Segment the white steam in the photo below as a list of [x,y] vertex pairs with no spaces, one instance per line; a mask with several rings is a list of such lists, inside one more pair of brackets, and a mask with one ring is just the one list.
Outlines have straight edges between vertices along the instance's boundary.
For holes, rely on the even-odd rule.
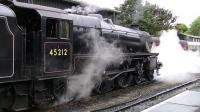
[[116,48],[114,43],[108,43],[105,39],[105,38],[100,36],[98,31],[94,30],[92,30],[87,33],[81,36],[80,38],[84,40],[91,49],[90,55],[93,55],[89,58],[88,62],[83,68],[80,74],[77,74],[69,78],[68,84],[67,95],[67,99],[65,100],[69,101],[75,99],[84,98],[82,97],[87,97],[90,95],[96,84],[100,82],[103,74],[106,69],[107,66],[114,63],[114,64],[118,64],[123,60],[123,56],[121,54],[121,49],[117,48]]
[[160,76],[157,77],[157,79],[163,81],[171,83],[180,82],[184,81],[189,80],[192,78],[191,74],[194,73],[200,73],[200,56],[197,55],[199,54],[191,51],[184,51],[181,46],[179,42],[179,39],[177,35],[177,31],[175,30],[171,30],[169,31],[164,31],[161,37],[160,38],[160,45],[152,50],[154,51],[152,52],[158,52],[159,54],[158,58],[163,64],[163,66],[160,71]]
[[98,7],[90,5],[88,5],[84,7],[82,6],[72,6],[72,8],[65,9],[66,12],[71,13],[80,14],[87,15],[85,14],[95,13],[99,10],[100,10]]

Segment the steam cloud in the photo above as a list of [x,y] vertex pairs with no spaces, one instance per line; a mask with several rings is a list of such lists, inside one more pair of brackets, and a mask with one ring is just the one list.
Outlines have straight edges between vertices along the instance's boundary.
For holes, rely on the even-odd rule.
[[67,98],[66,100],[68,101],[85,97],[88,97],[97,83],[99,83],[101,80],[103,72],[107,69],[105,68],[111,64],[118,64],[123,60],[123,56],[121,54],[121,49],[116,47],[115,44],[116,43],[108,43],[105,39],[105,38],[100,36],[98,31],[94,30],[92,30],[87,33],[81,36],[80,38],[82,39],[90,46],[91,50],[92,57],[90,58],[89,59],[89,63],[86,65],[84,67],[81,72],[81,74],[77,74],[69,78],[67,92]]
[[196,73],[200,73],[200,57],[197,52],[188,51],[184,51],[181,46],[179,42],[179,39],[177,35],[177,31],[175,30],[172,30],[168,31],[164,31],[161,37],[160,38],[160,46],[157,46],[159,47],[153,49],[153,52],[158,52],[159,54],[158,59],[163,63],[163,67],[161,68],[160,73],[161,75],[157,77],[157,80],[159,80],[170,83],[183,82],[181,81],[191,80],[192,76],[191,74]]
[[87,15],[85,14],[95,13],[99,10],[100,10],[98,7],[90,5],[88,5],[84,7],[82,6],[72,6],[72,8],[65,9],[66,12],[80,14]]

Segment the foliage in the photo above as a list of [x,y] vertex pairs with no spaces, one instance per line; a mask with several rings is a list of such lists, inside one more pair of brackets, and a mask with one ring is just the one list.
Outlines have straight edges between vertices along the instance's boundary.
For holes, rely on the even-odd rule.
[[[119,18],[121,25],[128,26],[135,23],[134,22],[135,16],[131,16],[133,11],[139,12],[141,16],[140,17],[137,22],[138,26],[139,24],[140,29],[149,32],[151,35],[158,36],[160,31],[163,30],[167,30],[171,28],[172,28],[172,23],[174,23],[177,17],[173,16],[172,12],[163,8],[158,7],[157,5],[153,5],[149,3],[146,3],[143,7],[140,0],[126,0],[124,4],[119,8],[119,10],[121,13],[119,14]],[[136,6],[140,6],[139,5],[135,5],[136,3],[138,4],[143,8],[139,10],[141,11],[140,12],[136,10],[138,10]]]
[[200,36],[200,16],[198,17],[192,22],[191,26],[188,31],[187,33],[191,35]]
[[188,29],[188,28],[185,24],[181,23],[179,23],[175,25],[175,28],[181,33],[185,33]]
[[142,17],[143,7],[141,3],[141,0],[125,0],[124,4],[123,4],[118,8],[116,9],[120,11],[120,15],[119,13],[118,18],[119,20],[121,25],[125,26],[129,26],[135,22],[137,22],[140,17],[141,15]]

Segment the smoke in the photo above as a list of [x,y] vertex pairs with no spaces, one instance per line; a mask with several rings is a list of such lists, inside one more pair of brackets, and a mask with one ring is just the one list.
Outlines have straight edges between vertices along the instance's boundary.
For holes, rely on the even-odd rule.
[[91,49],[90,54],[91,55],[88,61],[87,60],[88,63],[83,66],[83,69],[82,69],[80,74],[76,74],[73,76],[69,78],[67,92],[67,97],[65,101],[68,101],[85,97],[88,97],[91,93],[97,83],[101,82],[102,76],[106,69],[106,67],[110,65],[111,64],[119,64],[122,60],[123,62],[123,57],[121,54],[121,49],[116,47],[115,44],[116,43],[108,43],[105,39],[105,38],[100,36],[98,31],[96,30],[90,30],[89,32],[80,36],[80,40],[81,39],[87,43],[88,47],[92,48]]
[[95,13],[99,10],[101,9],[97,7],[92,5],[82,6],[78,5],[80,6],[72,6],[72,8],[65,9],[64,11],[65,11],[69,13],[80,14],[84,15],[88,14]]
[[152,52],[158,52],[159,54],[158,58],[163,64],[163,66],[160,71],[160,76],[156,77],[157,79],[158,80],[171,83],[182,82],[182,81],[191,80],[192,76],[191,74],[196,73],[200,73],[200,57],[198,54],[198,53],[190,51],[184,51],[179,42],[179,39],[177,35],[177,31],[175,30],[172,30],[168,31],[164,31],[161,37],[160,38],[160,45],[152,50],[154,51]]

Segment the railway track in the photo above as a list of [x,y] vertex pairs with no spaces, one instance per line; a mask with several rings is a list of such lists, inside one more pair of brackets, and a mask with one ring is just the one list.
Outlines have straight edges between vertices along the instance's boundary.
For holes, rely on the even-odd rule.
[[[191,81],[187,82],[181,84],[166,90],[155,94],[153,95],[142,99],[141,97],[143,96],[141,94],[136,98],[130,101],[116,105],[101,109],[90,111],[93,112],[104,112],[113,111],[111,112],[125,111],[133,107],[149,101],[152,100],[156,99],[158,97],[169,93],[175,91],[179,89],[181,89],[196,83],[199,82],[200,82],[200,78],[196,79],[195,79]],[[141,101],[140,99],[141,98]]]

